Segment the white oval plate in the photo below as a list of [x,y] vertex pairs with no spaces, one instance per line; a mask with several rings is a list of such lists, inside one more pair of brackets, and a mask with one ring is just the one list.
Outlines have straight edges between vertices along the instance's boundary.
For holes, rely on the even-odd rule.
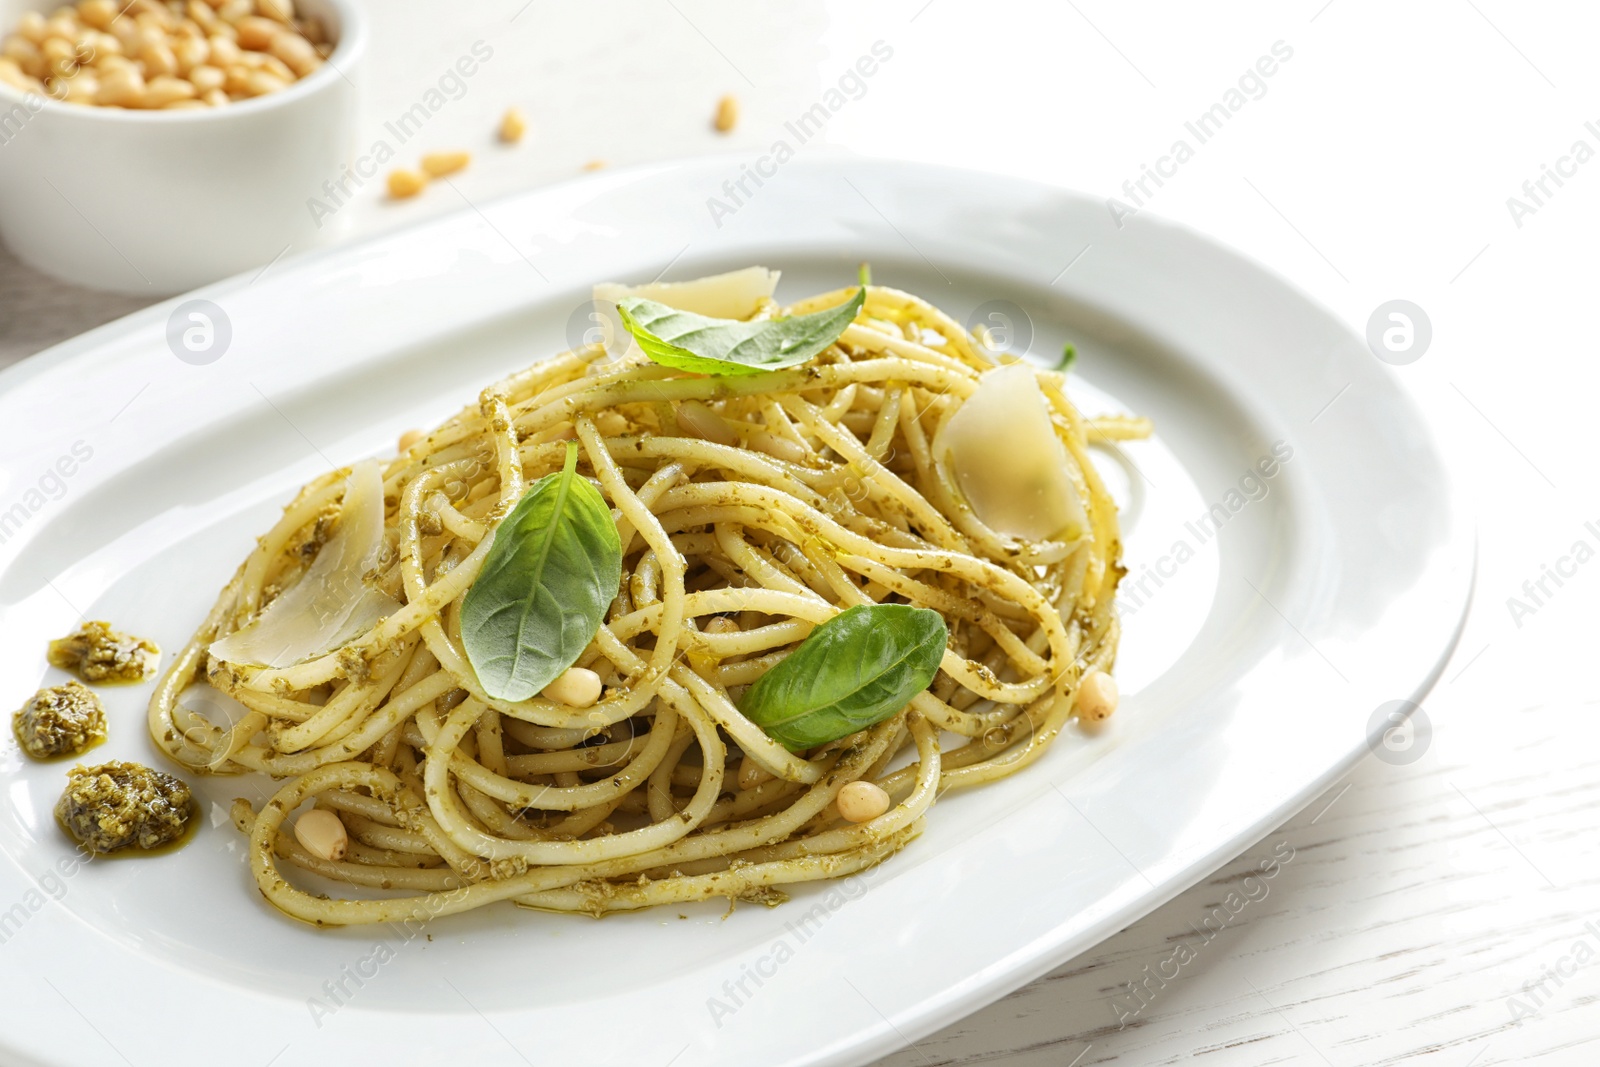
[[[275,914],[255,893],[223,809],[233,795],[263,796],[268,783],[246,778],[199,781],[207,823],[187,849],[162,859],[97,861],[77,868],[51,816],[65,767],[27,763],[9,736],[0,755],[0,1000],[6,1007],[0,1047],[11,1061],[55,1064],[347,1062],[448,1053],[456,1063],[859,1064],[948,1023],[1047,970],[1163,902],[1257,840],[1349,766],[1374,734],[1373,712],[1391,699],[1420,699],[1451,650],[1467,601],[1474,553],[1435,443],[1392,375],[1349,330],[1276,277],[1206,239],[1141,214],[1116,229],[1101,203],[1020,180],[878,162],[797,159],[717,220],[707,204],[740,169],[725,159],[618,172],[526,194],[229,281],[115,322],[0,374],[0,423],[7,440],[0,490],[0,672],[7,710],[57,674],[44,664],[44,643],[86,613],[178,648],[237,563],[297,485],[323,469],[391,449],[399,431],[447,416],[496,376],[563,348],[584,329],[591,282],[689,277],[756,262],[784,270],[781,297],[849,284],[864,259],[878,281],[917,292],[962,318],[992,300],[1027,309],[988,322],[1052,363],[1067,338],[1080,349],[1075,395],[1087,411],[1129,410],[1153,416],[1159,434],[1106,457],[1128,523],[1120,713],[1098,736],[1066,735],[1035,768],[991,787],[941,798],[922,838],[880,868],[838,885],[805,886],[782,908],[698,906],[592,920],[494,907],[427,927],[316,931]],[[224,309],[232,341],[213,363],[180,362],[167,343],[169,316],[197,296]],[[105,689],[113,739],[91,757],[157,760],[142,723],[148,687]]]

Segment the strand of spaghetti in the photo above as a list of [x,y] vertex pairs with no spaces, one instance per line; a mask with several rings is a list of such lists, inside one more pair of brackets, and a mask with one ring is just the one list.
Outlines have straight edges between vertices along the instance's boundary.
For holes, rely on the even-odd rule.
[[[252,872],[263,895],[283,912],[318,925],[424,920],[468,910],[492,902],[571,884],[583,877],[625,873],[752,847],[787,835],[833,800],[844,781],[826,780],[817,784],[783,812],[736,827],[686,838],[666,848],[634,857],[629,865],[540,868],[493,882],[458,887],[447,893],[434,892],[421,897],[388,901],[330,900],[302,892],[283,880],[272,868],[272,854],[267,847],[288,812],[310,795],[336,789],[365,788],[375,797],[395,802],[406,800],[404,786],[393,773],[363,764],[336,764],[290,781],[269,801],[251,827]],[[863,767],[875,761],[891,735],[886,723],[872,729],[867,743],[846,753],[841,778],[848,780],[860,771],[844,765],[854,759]]]
[[688,400],[707,401],[762,393],[773,395],[799,391],[841,389],[853,383],[911,382],[965,399],[976,389],[976,379],[951,370],[898,358],[884,358],[820,367],[810,367],[752,375],[619,382],[549,402],[516,417],[516,428],[523,438],[576,418],[580,414],[632,403],[677,403]]
[[952,552],[888,548],[873,543],[845,529],[829,517],[790,496],[764,486],[731,483],[701,482],[677,487],[664,495],[660,506],[664,509],[707,504],[711,502],[741,504],[766,512],[782,512],[803,531],[822,538],[843,549],[890,566],[941,571],[1010,598],[1039,619],[1050,635],[1050,644],[1058,655],[1066,652],[1066,636],[1058,616],[1032,585],[1016,574],[981,559]]
[[538,910],[599,915],[615,911],[632,911],[663,904],[692,902],[719,897],[738,898],[766,885],[835,879],[872,867],[903,847],[917,832],[913,829],[853,853],[831,854],[737,868],[703,875],[672,877],[662,880],[619,884],[589,880],[568,888],[536,892],[517,898],[517,903]]
[[523,493],[523,475],[517,438],[512,429],[511,418],[504,396],[492,389],[484,391],[480,398],[480,410],[495,448],[496,470],[500,485],[500,502],[494,511],[498,514],[507,513]]
[[[693,798],[677,817],[636,830],[588,840],[566,841],[512,841],[484,834],[466,823],[445,785],[453,763],[447,757],[475,718],[478,710],[468,702],[450,716],[431,745],[424,779],[429,809],[436,821],[459,847],[490,860],[514,859],[545,865],[592,863],[660,848],[690,833],[709,812],[722,788],[723,747],[713,723],[695,708],[692,700],[680,699],[670,686],[663,686],[660,700],[690,722],[704,756],[702,780]],[[630,791],[638,782],[630,782],[620,792]]]
[[370,748],[389,731],[408,719],[424,706],[454,687],[454,680],[447,674],[440,672],[426,677],[404,693],[391,697],[355,731],[331,745],[301,753],[285,754],[274,752],[256,744],[248,744],[232,755],[232,761],[242,767],[280,777],[302,774],[328,764],[346,761]]
[[[682,758],[695,741],[695,736],[692,730],[680,725],[678,733],[673,739],[666,758],[651,774],[646,785],[647,794],[644,810],[652,822],[661,823],[676,816],[678,809],[671,792],[674,773],[681,764]],[[717,810],[714,805],[707,818]]]
[[[445,733],[430,714],[424,711],[417,716],[417,723],[430,754],[430,768],[434,757],[452,773],[485,794],[516,808],[567,811],[577,811],[612,799],[627,792],[648,777],[665,756],[676,726],[677,714],[671,708],[657,713],[655,722],[636,758],[622,770],[600,782],[568,787],[532,785],[494,773],[455,749],[460,738]],[[459,707],[483,708],[482,703],[473,697]],[[458,708],[447,722],[462,714]]]
[[1021,670],[1033,674],[1047,672],[1048,664],[997,617],[977,602],[959,597],[866,558],[850,554],[842,554],[837,557],[842,566],[868,577],[906,598],[912,603],[939,611],[946,616],[967,620],[977,625],[998,644]]
[[[364,888],[428,892],[444,892],[460,888],[464,883],[460,876],[448,868],[419,870],[396,867],[371,867],[352,861],[329,861],[308,852],[289,833],[275,833],[271,846],[274,855],[304,870],[341,883]],[[324,922],[284,909],[288,914],[317,925],[343,925],[347,922],[370,922],[382,920],[361,917],[359,911],[344,921]],[[234,824],[243,832],[250,833],[252,824],[236,819]],[[366,903],[359,901],[349,901],[354,904]],[[277,904],[270,894],[268,899]]]
[[928,539],[941,548],[962,552],[970,552],[969,544],[920,494],[876,460],[849,431],[818,417],[817,409],[799,397],[785,397],[781,402],[784,408],[827,445],[847,460],[870,483],[881,490],[904,508]]
[[919,363],[927,364],[967,374],[973,372],[959,360],[939,352],[932,348],[861,325],[857,324],[846,328],[840,339],[844,343],[856,346],[866,351],[878,353],[886,352],[893,356]]
[[[639,503],[650,510],[663,493],[688,477],[688,470],[683,463],[670,463],[653,472],[636,493]],[[622,554],[625,558],[631,552],[637,532],[632,522],[625,517],[620,517],[617,522],[619,542],[622,546]]]
[[789,752],[743,715],[727,696],[687,666],[678,664],[671,671],[672,679],[686,689],[713,720],[722,727],[746,755],[776,777],[803,784],[813,783],[822,776],[820,767]]
[[[211,764],[211,752],[185,740],[173,717],[179,698],[205,662],[206,649],[222,622],[231,612],[238,595],[245,567],[241,567],[221,592],[196,632],[172,660],[165,675],[157,683],[147,707],[147,727],[152,740],[173,759],[181,765],[194,768]],[[212,769],[220,774],[222,767]]]
[[[849,829],[802,836],[745,853],[750,860],[778,859],[832,852],[841,852],[862,847],[874,840],[898,834],[923,818],[938,796],[942,764],[937,729],[921,716],[912,712],[905,721],[916,748],[917,761],[904,769],[912,776],[912,786],[907,796],[883,814],[865,823],[852,825]],[[824,808],[817,818],[835,818],[838,812]]]
[[310,747],[342,725],[375,706],[398,681],[415,651],[417,642],[409,638],[402,643],[385,650],[367,678],[350,682],[341,690],[315,715],[303,722],[289,727],[278,727],[271,731],[273,747],[283,752],[294,753]]
[[764,588],[786,591],[801,596],[821,599],[812,589],[784,572],[774,563],[762,557],[740,535],[738,526],[728,523],[716,523],[714,529],[718,544],[733,564],[740,568]]

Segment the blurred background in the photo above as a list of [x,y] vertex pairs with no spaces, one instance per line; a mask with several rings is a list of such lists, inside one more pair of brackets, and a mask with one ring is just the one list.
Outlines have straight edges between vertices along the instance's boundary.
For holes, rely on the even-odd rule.
[[[848,98],[799,152],[846,152],[1002,172],[1074,189],[1203,230],[1282,273],[1362,334],[1377,308],[1397,298],[1415,303],[1432,327],[1428,350],[1396,372],[1430,417],[1480,513],[1480,575],[1474,619],[1427,710],[1435,729],[1426,749],[1401,766],[1372,760],[1241,860],[1046,979],[886,1061],[895,1064],[1164,1064],[1212,1053],[1209,1063],[1594,1063],[1600,965],[1568,976],[1525,1017],[1515,1007],[1570,950],[1600,916],[1600,859],[1588,814],[1599,799],[1593,656],[1600,568],[1580,572],[1530,615],[1509,604],[1600,517],[1600,494],[1585,437],[1596,396],[1591,312],[1600,203],[1600,79],[1588,54],[1600,23],[1593,5],[1522,5],[1503,0],[1285,0],[1215,4],[926,0],[894,2],[679,0],[475,0],[472,5],[368,0],[371,39],[361,79],[357,145],[373,144],[466,53],[482,61],[400,151],[398,166],[427,151],[468,150],[470,166],[412,199],[392,200],[379,177],[360,187],[336,220],[343,242],[605,169],[719,152],[754,162],[831,89]],[[159,299],[75,289],[0,252],[0,366]],[[1302,855],[1212,951],[1133,1021],[1121,1026],[1111,1000],[1281,839]],[[512,105],[528,122],[519,144],[500,144],[494,131]],[[739,119],[726,133],[712,127],[720,99],[735,97]],[[1199,138],[1190,127],[1222,101],[1231,116]],[[840,84],[863,54],[883,58],[872,77]]]

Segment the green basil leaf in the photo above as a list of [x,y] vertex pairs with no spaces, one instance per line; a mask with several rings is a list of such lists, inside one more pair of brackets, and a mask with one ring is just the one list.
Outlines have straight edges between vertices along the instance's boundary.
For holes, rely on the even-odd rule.
[[864,304],[864,288],[843,305],[807,315],[751,322],[712,318],[675,309],[644,298],[625,298],[617,304],[621,321],[652,361],[675,369],[718,376],[752,374],[795,366],[809,361],[833,343],[853,321]]
[[739,703],[744,714],[793,752],[845,737],[894,715],[933,681],[946,647],[947,631],[942,615],[933,610],[905,605],[855,605],[817,627],[791,654],[755,682]]
[[467,655],[486,693],[499,700],[522,701],[536,695],[574,663],[593,638],[621,583],[621,546],[611,512],[598,490],[576,474],[578,445],[570,442],[563,470],[538,480],[497,527],[482,570],[464,598],[461,613],[461,636]]
[[1077,354],[1075,346],[1069,342],[1064,347],[1062,357],[1054,369],[1058,372],[1065,374],[1069,372],[1076,362]]

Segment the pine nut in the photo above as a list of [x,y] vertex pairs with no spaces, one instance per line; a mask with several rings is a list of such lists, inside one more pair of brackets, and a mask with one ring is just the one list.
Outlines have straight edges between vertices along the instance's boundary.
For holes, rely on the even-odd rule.
[[503,116],[498,131],[499,138],[502,142],[514,144],[520,141],[526,130],[526,122],[520,110],[515,107],[509,107]]
[[711,618],[704,627],[704,632],[710,634],[728,634],[742,632],[739,623],[735,620],[726,616],[718,615]]
[[117,16],[118,9],[113,0],[82,0],[77,6],[78,17],[84,23],[98,30],[105,30]]
[[294,834],[298,842],[309,852],[323,860],[333,862],[342,860],[348,851],[348,834],[342,822],[334,812],[323,809],[312,809],[299,817],[294,824]]
[[0,58],[0,80],[23,92],[43,93],[45,89],[43,84],[24,72],[14,60],[7,58]]
[[398,441],[398,449],[400,453],[407,453],[417,444],[424,440],[427,435],[425,431],[420,429],[409,429],[401,434]]
[[1082,678],[1078,686],[1076,714],[1081,722],[1101,722],[1111,716],[1118,707],[1119,695],[1114,679],[1105,672],[1094,670]]
[[168,75],[158,75],[149,81],[144,95],[143,106],[150,108],[161,108],[180,101],[194,100],[198,94],[195,86],[188,81]]
[[46,22],[45,29],[47,36],[61,39],[70,42],[76,39],[78,35],[83,31],[74,14],[57,13]]
[[25,70],[30,62],[38,62],[42,57],[38,45],[26,38],[17,34],[13,34],[5,39],[4,44],[0,46],[0,53],[16,62]]
[[721,133],[731,132],[737,124],[739,116],[739,104],[737,98],[731,94],[726,94],[719,100],[716,110],[713,123],[715,129]]
[[441,177],[464,169],[470,162],[470,153],[463,151],[429,153],[421,158],[421,169],[431,177]]
[[216,7],[217,14],[220,20],[232,26],[236,25],[245,18],[251,16],[254,10],[253,0],[228,0]]
[[261,14],[282,24],[293,27],[295,11],[293,0],[257,0],[256,7]]
[[189,80],[202,95],[214,89],[221,89],[226,82],[226,75],[222,70],[214,66],[203,64],[190,69],[188,76]]
[[158,4],[145,5],[134,17],[135,24],[142,29],[152,28],[158,31],[170,30],[175,24],[175,20],[168,9]]
[[113,68],[102,77],[95,95],[95,104],[128,107],[136,107],[140,105],[145,89],[144,79],[137,69],[130,68]]
[[267,70],[258,70],[249,73],[245,81],[246,92],[251,96],[267,95],[287,87],[288,81]]
[[270,43],[270,54],[284,64],[297,76],[305,76],[315,69],[320,59],[311,43],[304,38],[293,33],[279,32]]
[[244,49],[258,51],[266,51],[281,30],[281,25],[269,19],[256,16],[240,18],[235,24],[238,31],[238,44]]
[[66,82],[66,101],[78,105],[93,106],[100,81],[95,75],[87,72],[82,72]]
[[603,688],[602,682],[598,673],[585,668],[571,667],[544,689],[541,695],[548,699],[576,708],[587,708],[599,701]]
[[46,20],[43,15],[35,11],[27,11],[20,18],[15,32],[30,43],[41,44],[47,35]]
[[841,789],[836,799],[836,806],[841,816],[851,823],[864,823],[883,815],[891,807],[891,798],[885,790],[873,782],[858,780],[848,784]]
[[412,197],[421,192],[427,183],[426,177],[420,173],[404,169],[396,169],[388,174],[387,185],[389,194],[392,198],[401,199]]
[[619,436],[625,433],[629,426],[628,418],[615,411],[604,411],[597,413],[594,417],[595,424],[602,436],[611,437]]
[[64,61],[76,61],[76,51],[72,42],[64,38],[52,36],[46,39],[40,47],[40,52],[43,58],[52,65]]
[[109,31],[121,44],[124,50],[128,52],[136,52],[139,44],[139,28],[136,22],[130,18],[124,17],[117,19],[110,24]]
[[72,44],[60,38],[51,37],[45,43],[43,54],[47,76],[53,79],[64,79],[73,77],[80,69],[75,50]]
[[207,39],[210,51],[210,62],[214,65],[225,69],[238,63],[241,55],[241,50],[235,41],[225,36],[218,34],[214,34]]
[[185,11],[188,18],[205,31],[211,31],[219,21],[212,7],[201,0],[188,0]]
[[286,84],[298,80],[295,72],[284,62],[269,54],[261,54],[245,52],[244,56],[256,56],[255,69],[272,75],[280,79]]
[[[688,652],[686,657],[693,669],[703,675],[707,675],[716,668],[720,658],[709,650]],[[739,632],[741,628],[733,620],[723,616],[712,616],[700,630],[705,634],[725,634]]]
[[145,67],[145,73],[152,76],[173,75],[179,71],[178,61],[172,49],[164,42],[148,46],[143,50],[140,57]]
[[179,72],[186,75],[199,66],[206,64],[210,56],[210,47],[203,38],[184,38],[173,49]]

